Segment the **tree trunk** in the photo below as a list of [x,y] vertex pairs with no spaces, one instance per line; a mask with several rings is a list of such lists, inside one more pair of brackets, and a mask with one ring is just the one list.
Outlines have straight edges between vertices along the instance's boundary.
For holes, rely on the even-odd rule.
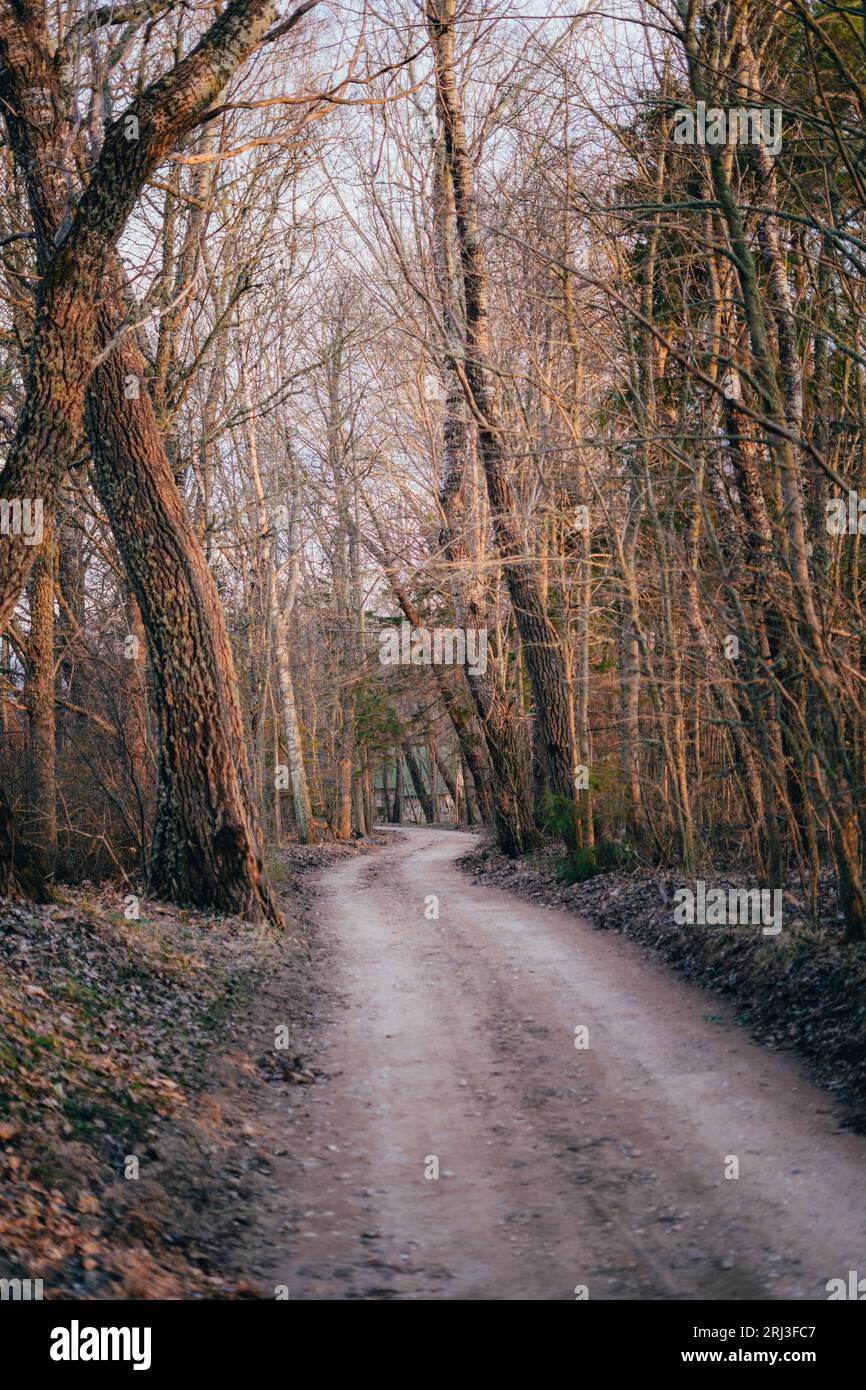
[[407,740],[401,744],[403,754],[420,807],[427,823],[431,825],[434,821],[432,800],[427,791],[421,767],[411,744]]
[[[93,367],[97,308],[113,249],[145,181],[176,144],[198,122],[236,68],[261,39],[278,14],[272,0],[233,0],[193,49],[171,72],[148,88],[129,108],[138,123],[138,139],[128,139],[123,117],[109,126],[99,159],[70,224],[55,247],[52,198],[45,205],[40,166],[28,168],[28,127],[32,120],[45,127],[40,81],[34,94],[25,72],[39,32],[33,33],[38,21],[29,12],[0,11],[0,93],[11,146],[26,181],[42,252],[35,318],[22,406],[0,484],[6,499],[40,499],[50,521],[65,474],[76,457],[82,430],[85,389]],[[0,536],[0,626],[8,623],[35,558],[34,547],[13,534]],[[60,196],[63,161],[56,162],[49,190]],[[44,49],[38,54],[41,71],[52,61]],[[47,110],[59,116],[62,109],[51,99]],[[62,188],[64,212],[67,192]]]
[[[513,858],[534,848],[540,840],[534,821],[530,777],[530,751],[525,727],[508,692],[502,667],[489,643],[485,670],[464,668],[464,674],[485,739],[492,778],[492,797],[479,777],[474,750],[461,741],[461,749],[472,776],[482,815],[493,823],[501,850]],[[472,565],[466,538],[466,468],[469,439],[463,390],[453,359],[446,361],[446,398],[443,431],[443,473],[439,499],[442,518],[440,542],[448,571],[458,622],[467,629],[487,631],[485,598],[479,576]],[[459,274],[453,246],[454,201],[452,172],[440,149],[437,159],[437,179],[434,203],[434,246],[440,297],[447,331],[455,343],[461,341],[466,331],[457,308],[460,300]]]
[[31,835],[41,848],[42,861],[49,874],[54,870],[57,852],[55,690],[54,663],[54,590],[56,547],[52,536],[46,535],[32,570],[29,586],[31,625],[26,651],[25,701],[28,714],[27,770],[28,774],[28,817],[31,824]]
[[391,822],[399,825],[403,825],[404,807],[404,776],[402,752],[398,748],[396,759],[396,771],[395,792]]
[[4,791],[0,787],[0,897],[15,899],[23,898],[38,903],[49,903],[53,896],[48,886],[49,868],[38,847],[23,840],[18,834],[13,815]]
[[[475,202],[473,170],[466,137],[464,114],[457,85],[454,46],[455,0],[427,0],[427,21],[434,55],[438,115],[442,125],[446,160],[452,179],[466,312],[466,353],[454,347],[455,365],[477,424],[480,453],[486,477],[494,533],[521,638],[533,692],[534,712],[551,790],[575,816],[575,766],[567,678],[557,635],[547,614],[538,581],[519,530],[515,497],[505,469],[507,451],[495,375],[491,370],[488,310],[488,275]],[[573,829],[566,836],[573,841]]]
[[[108,514],[149,634],[157,721],[161,738],[157,816],[150,870],[153,890],[213,908],[283,922],[266,880],[249,793],[249,774],[236,700],[231,654],[216,590],[177,493],[144,383],[145,365],[128,333],[97,369],[89,388],[86,416],[100,498]],[[1,27],[4,111],[13,151],[26,181],[43,277],[27,400],[3,482],[14,493],[44,497],[50,506],[80,439],[85,384],[94,350],[113,341],[125,317],[122,275],[111,248],[148,173],[208,106],[275,17],[272,4],[235,0],[186,59],[135,104],[141,139],[127,142],[121,121],[112,127],[77,218],[56,254],[53,241],[65,215],[67,193],[59,153],[65,136],[59,75],[38,32],[7,17]],[[0,574],[0,620],[12,609],[23,571],[20,553]],[[33,102],[58,118],[51,125],[26,119]],[[28,453],[38,463],[25,468]]]
[[382,762],[383,809],[384,813],[383,819],[386,823],[390,823],[392,819],[392,809],[390,793],[388,782],[389,763],[386,755]]
[[309,792],[304,763],[293,681],[289,658],[288,630],[285,616],[278,606],[274,610],[274,648],[278,674],[281,719],[286,747],[287,763],[292,794],[292,804],[299,841],[303,844],[316,843]]

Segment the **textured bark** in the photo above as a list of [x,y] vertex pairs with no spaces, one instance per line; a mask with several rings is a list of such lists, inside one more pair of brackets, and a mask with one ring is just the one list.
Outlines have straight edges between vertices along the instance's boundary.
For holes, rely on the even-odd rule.
[[63,654],[60,670],[67,699],[72,703],[86,704],[86,686],[76,657],[81,649],[79,635],[84,635],[86,628],[86,608],[85,604],[86,568],[83,556],[83,537],[81,527],[75,523],[80,514],[79,508],[70,496],[64,498],[58,530],[58,577],[62,599],[59,611],[59,632]]
[[55,684],[54,675],[54,590],[56,547],[52,538],[47,535],[41,546],[30,577],[29,590],[31,623],[26,652],[25,700],[28,716],[27,770],[28,776],[28,818],[31,824],[31,835],[41,849],[42,862],[48,873],[54,870],[57,851]]
[[[464,667],[464,674],[486,742],[492,780],[492,797],[479,779],[474,749],[460,745],[471,773],[483,818],[493,823],[502,852],[514,857],[527,852],[540,842],[533,815],[529,739],[515,704],[509,695],[500,663],[488,643],[487,669],[483,672]],[[448,569],[458,623],[467,629],[480,630],[487,627],[484,589],[470,557],[466,537],[466,466],[470,442],[464,393],[452,359],[445,366],[446,394],[443,431],[443,469],[439,500],[442,520],[439,540]],[[441,139],[437,153],[436,184],[433,213],[434,258],[445,328],[454,345],[464,341],[465,325],[458,263],[454,246],[455,216],[452,176]]]
[[[235,694],[230,650],[217,594],[177,493],[144,383],[145,364],[128,334],[93,375],[86,418],[96,467],[96,482],[148,629],[161,743],[157,815],[149,877],[156,891],[223,910],[282,921],[265,876],[254,816],[249,806],[249,775]],[[26,182],[44,280],[33,350],[34,379],[19,427],[19,446],[2,478],[5,494],[44,496],[50,504],[74,449],[92,351],[113,342],[126,316],[121,272],[111,246],[150,168],[201,115],[274,18],[274,7],[263,2],[231,5],[186,60],[135,104],[140,139],[126,142],[121,121],[110,128],[99,165],[68,235],[55,255],[54,240],[67,217],[67,190],[58,158],[65,111],[58,75],[39,24],[5,15],[0,23],[0,87],[10,142]],[[22,469],[21,458],[36,428],[31,418],[42,419],[57,443],[50,472]],[[14,607],[21,557],[0,572],[0,600]],[[61,325],[71,317],[76,301],[66,282],[77,292],[79,325],[87,341],[67,343]],[[54,319],[55,299],[63,311],[60,331]],[[93,193],[104,168],[102,201]],[[140,385],[132,396],[126,387],[133,379]],[[92,306],[102,301],[95,323]]]
[[[85,389],[95,361],[96,306],[114,247],[146,179],[181,137],[196,124],[233,72],[263,36],[278,14],[272,0],[234,0],[187,56],[171,72],[151,85],[107,131],[100,158],[67,229],[60,227],[59,242],[41,276],[22,408],[0,483],[0,490],[7,499],[42,499],[48,518],[52,515],[63,479],[76,454],[82,430]],[[8,8],[0,11],[0,59],[4,117],[19,167],[28,124],[44,122],[43,85],[33,90],[23,81],[11,95],[9,89],[21,75],[21,53],[32,51],[32,31],[44,27],[44,17]],[[9,620],[35,558],[33,548],[14,536],[0,536],[0,626]],[[27,190],[32,204],[47,212],[38,168],[31,178],[41,186]],[[44,216],[36,220],[44,251],[48,247],[53,218]],[[138,123],[138,139],[127,138],[126,118],[132,114]],[[40,62],[51,63],[45,47]]]
[[339,840],[350,840],[352,835],[353,781],[353,724],[350,716],[347,716],[344,708],[339,735],[339,744],[336,762],[335,810],[333,828],[334,837]]
[[31,901],[43,903],[51,901],[53,896],[48,885],[49,869],[38,847],[22,839],[18,833],[14,818],[4,791],[0,787],[0,896],[15,899],[23,898]]
[[150,848],[149,840],[155,795],[155,767],[150,736],[151,722],[149,718],[147,644],[147,638],[138,603],[133,595],[129,593],[126,606],[128,617],[128,634],[136,638],[134,654],[125,659],[124,702],[122,736],[122,745],[130,780],[136,800],[136,821],[143,865],[146,874]]
[[[256,918],[281,919],[265,873],[253,803],[248,763],[237,701],[233,659],[216,587],[196,538],[160,441],[149,398],[144,392],[124,418],[115,407],[122,396],[126,354],[116,354],[100,367],[100,388],[88,393],[87,432],[94,445],[95,472],[99,493],[120,546],[148,635],[154,707],[159,733],[157,812],[148,878],[153,890],[166,896]],[[135,449],[126,447],[135,434]]]

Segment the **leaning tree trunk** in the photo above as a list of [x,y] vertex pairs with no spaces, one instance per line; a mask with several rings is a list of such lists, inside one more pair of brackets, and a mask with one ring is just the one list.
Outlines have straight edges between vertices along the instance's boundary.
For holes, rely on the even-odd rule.
[[123,397],[125,370],[138,355],[127,343],[125,351],[111,355],[99,369],[87,402],[87,431],[93,450],[97,487],[119,545],[146,628],[152,672],[152,696],[159,737],[157,809],[148,877],[152,890],[160,895],[258,919],[281,920],[264,868],[236,690],[233,658],[218,595],[160,440],[148,393],[142,392],[125,415],[116,408]]
[[[60,243],[45,235],[54,220],[49,216],[37,230],[44,247],[23,403],[0,483],[8,499],[41,499],[50,520],[61,486],[76,455],[82,431],[85,391],[95,360],[97,307],[116,244],[146,180],[176,144],[200,120],[235,70],[262,38],[277,14],[273,0],[233,0],[194,48],[172,71],[148,87],[107,131],[99,158],[67,229],[57,233]],[[44,125],[44,106],[19,67],[22,52],[43,38],[38,19],[26,10],[0,10],[0,90],[5,99],[16,85],[12,106],[4,99],[3,110],[13,150],[38,213],[46,213],[37,174],[27,167],[26,128],[37,121]],[[8,623],[34,560],[33,548],[14,536],[0,536],[0,624]],[[127,137],[128,119],[136,120],[138,139]],[[51,99],[47,111],[62,120],[62,114]],[[51,63],[46,50],[40,50],[40,68]],[[55,166],[51,186],[61,193]]]
[[[833,831],[832,848],[838,871],[840,901],[849,941],[866,938],[866,880],[863,869],[864,814],[845,738],[845,688],[834,664],[834,657],[822,625],[811,577],[803,484],[803,449],[793,443],[787,420],[800,409],[796,396],[799,386],[783,366],[796,370],[785,343],[789,333],[785,297],[778,282],[783,267],[770,265],[776,331],[782,358],[784,389],[780,388],[769,325],[754,256],[726,162],[726,153],[719,147],[710,144],[705,149],[715,195],[727,232],[748,330],[754,388],[766,425],[766,447],[781,497],[786,559],[786,599],[791,599],[797,625],[789,620],[789,631],[810,672],[816,698],[823,706],[826,735],[812,745],[813,776],[823,798]],[[692,93],[697,101],[713,101],[700,48],[696,6],[687,9],[682,36]],[[763,218],[763,249],[773,251],[767,232],[775,228],[773,217]],[[763,195],[772,196],[772,186],[764,175]]]
[[[494,824],[501,850],[514,858],[536,847],[540,839],[534,821],[530,770],[530,750],[525,728],[507,688],[504,673],[495,653],[488,650],[486,670],[463,669],[486,743],[491,770],[492,796],[479,783],[476,767],[464,747],[464,757],[471,770],[483,816]],[[465,481],[469,442],[464,394],[452,360],[446,363],[446,395],[443,431],[443,468],[439,500],[442,520],[439,540],[448,569],[458,622],[466,629],[479,630],[487,624],[482,584],[472,564],[467,545]],[[458,309],[461,297],[458,268],[453,243],[453,180],[442,150],[437,151],[433,236],[439,293],[446,330],[455,343],[463,340],[466,330]]]
[[[444,138],[446,163],[453,183],[457,236],[463,275],[466,322],[466,353],[453,344],[454,363],[477,424],[479,447],[487,483],[493,528],[520,635],[532,687],[535,718],[551,791],[575,815],[575,766],[568,683],[561,649],[520,531],[515,496],[506,472],[506,444],[496,378],[491,369],[488,269],[482,243],[475,198],[473,168],[466,136],[464,113],[457,84],[454,45],[455,0],[427,0],[427,18],[435,65],[437,108]],[[567,838],[574,839],[573,824]]]
[[432,824],[434,820],[434,815],[432,799],[427,791],[421,767],[414,750],[408,741],[404,741],[401,745],[402,751],[419,804],[428,824]]
[[[216,591],[177,494],[144,384],[145,365],[128,334],[93,376],[87,413],[99,490],[149,632],[161,747],[158,809],[150,878],[155,890],[222,910],[282,921],[266,879],[248,792],[248,770],[234,688],[230,650]],[[140,140],[126,141],[122,121],[110,128],[97,169],[66,239],[55,254],[55,237],[66,216],[67,191],[59,155],[65,139],[65,103],[58,67],[49,56],[47,34],[30,15],[5,15],[0,26],[4,112],[11,146],[24,179],[33,217],[42,276],[27,399],[2,483],[16,495],[43,496],[50,508],[81,435],[85,383],[95,349],[113,342],[126,316],[120,267],[111,249],[146,176],[185,131],[190,130],[274,18],[273,4],[235,0],[178,68],[134,103]],[[29,564],[27,555],[0,545],[0,620],[9,616]]]

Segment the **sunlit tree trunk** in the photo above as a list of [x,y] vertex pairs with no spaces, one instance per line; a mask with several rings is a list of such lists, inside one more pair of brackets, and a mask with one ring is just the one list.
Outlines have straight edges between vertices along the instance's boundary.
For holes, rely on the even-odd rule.
[[427,0],[427,23],[434,55],[437,104],[444,140],[445,156],[452,180],[466,315],[466,352],[457,352],[455,363],[477,426],[480,453],[486,477],[494,533],[521,638],[533,690],[534,714],[552,793],[574,814],[575,757],[572,741],[569,692],[559,640],[546,611],[536,572],[526,558],[525,540],[521,534],[514,493],[506,471],[507,444],[500,408],[495,374],[491,371],[488,274],[475,201],[473,170],[467,144],[464,113],[456,78],[454,27],[457,0]]

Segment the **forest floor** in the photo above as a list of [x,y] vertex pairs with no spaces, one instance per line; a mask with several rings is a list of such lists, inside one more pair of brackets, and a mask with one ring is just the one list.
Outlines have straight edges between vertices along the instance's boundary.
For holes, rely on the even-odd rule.
[[126,920],[124,897],[113,889],[60,887],[56,904],[31,908],[0,902],[0,1279],[42,1280],[44,1299],[184,1299],[258,1297],[261,1290],[226,1258],[250,1213],[253,1173],[267,1173],[268,1158],[220,1107],[223,1090],[297,1075],[298,1058],[256,1033],[260,995],[270,979],[280,980],[281,1016],[294,1020],[310,1010],[316,987],[310,975],[309,900],[303,874],[389,843],[385,832],[366,843],[277,850],[270,868],[291,925],[287,934],[142,898],[139,920]]
[[[866,1246],[865,1139],[841,1130],[832,1096],[813,1087],[798,1061],[752,1042],[727,1002],[679,976],[641,944],[573,914],[470,879],[456,862],[468,854],[477,874],[502,871],[492,859],[479,862],[478,837],[430,828],[377,832],[373,844],[284,849],[274,856],[293,924],[289,938],[144,902],[141,923],[126,923],[115,899],[77,891],[65,903],[32,912],[3,908],[0,937],[0,1277],[44,1278],[46,1298],[571,1299],[584,1287],[591,1299],[826,1298],[826,1281],[862,1267]],[[139,1177],[124,1175],[130,1156],[138,1159]],[[586,1028],[589,1047],[576,1047],[576,1029]]]

